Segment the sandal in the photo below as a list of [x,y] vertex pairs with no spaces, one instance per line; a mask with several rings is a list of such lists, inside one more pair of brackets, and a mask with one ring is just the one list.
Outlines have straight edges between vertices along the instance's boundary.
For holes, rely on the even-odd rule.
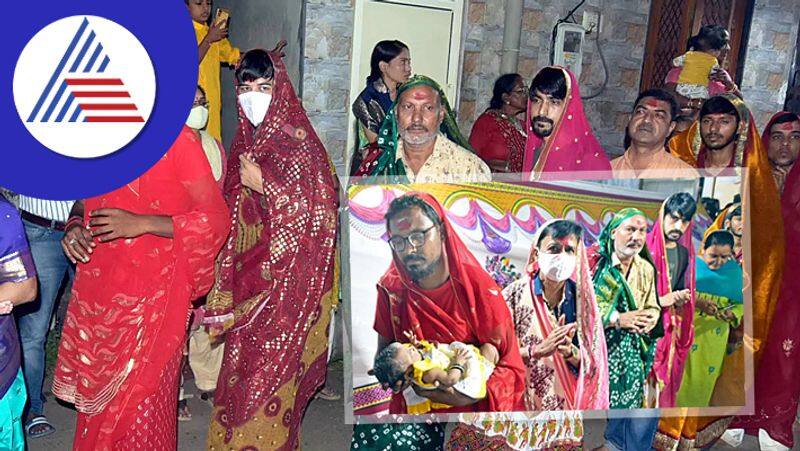
[[323,387],[316,395],[316,398],[328,401],[335,401],[341,399],[341,395],[332,390],[327,387]]
[[191,420],[192,416],[189,410],[186,400],[180,400],[178,404],[178,410],[177,417],[178,421],[186,422]]
[[[31,438],[39,438],[47,436],[52,434],[56,432],[56,430],[52,424],[50,424],[44,415],[37,415],[31,419],[25,427],[27,435]],[[41,426],[38,432],[32,430],[37,426]]]

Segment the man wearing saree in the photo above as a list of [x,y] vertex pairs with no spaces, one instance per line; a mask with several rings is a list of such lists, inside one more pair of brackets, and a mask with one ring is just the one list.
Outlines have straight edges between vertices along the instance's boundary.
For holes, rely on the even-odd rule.
[[186,337],[187,321],[192,300],[204,294],[213,283],[213,259],[224,241],[227,210],[198,140],[192,131],[185,126],[170,149],[155,165],[139,178],[108,194],[76,203],[62,245],[70,260],[78,263],[72,299],[64,322],[53,384],[53,393],[61,399],[74,404],[78,414],[73,450],[141,449],[176,449],[176,409],[179,366]]
[[800,278],[791,276],[788,266],[800,260],[800,170],[796,162],[800,146],[800,118],[793,113],[781,112],[774,115],[766,127],[762,136],[763,144],[767,148],[776,184],[781,192],[781,207],[785,232],[786,265],[777,304],[775,308],[779,315],[775,315],[771,323],[764,353],[756,370],[755,389],[755,410],[753,416],[740,416],[735,421],[734,427],[743,428],[747,434],[759,435],[762,446],[769,442],[775,449],[788,449],[794,447],[793,425],[800,397],[800,386],[797,382],[800,371],[800,361],[797,351],[800,335],[796,320],[800,314],[800,305],[797,301],[797,294],[800,290]]
[[37,291],[36,273],[32,255],[27,242],[25,231],[18,212],[5,198],[0,197],[0,449],[14,451],[25,451],[25,438],[22,425],[22,417],[27,399],[25,384],[21,367],[21,345],[12,311],[15,306],[35,299]]
[[[624,208],[617,213],[600,233],[597,253],[593,257],[593,282],[604,326],[608,352],[610,409],[631,409],[652,407],[648,401],[648,379],[652,369],[656,348],[656,341],[663,333],[660,320],[661,313],[656,286],[656,270],[646,244],[647,220],[643,212],[634,208]],[[605,434],[606,442],[604,448],[614,450],[635,450],[647,448],[652,441],[657,421],[649,418],[609,418]]]
[[[378,283],[378,296],[374,328],[379,336],[377,352],[392,342],[406,340],[405,332],[413,332],[417,339],[446,343],[459,342],[476,345],[491,343],[498,349],[499,360],[486,384],[486,397],[477,401],[451,389],[426,390],[413,387],[392,395],[390,412],[403,413],[407,412],[405,396],[414,393],[438,404],[445,404],[452,407],[436,409],[432,412],[503,412],[523,409],[524,369],[510,314],[499,288],[457,235],[440,204],[429,194],[411,193],[394,200],[386,213],[389,242],[393,252],[393,263]],[[361,425],[356,427],[351,449],[395,449],[390,434],[361,437],[362,432],[371,425]],[[432,437],[439,439],[418,449],[441,449],[440,424],[424,425],[428,433],[420,437],[416,447]],[[380,429],[398,432],[410,427],[387,424]]]
[[[607,357],[603,328],[594,293],[581,226],[569,220],[553,219],[541,225],[534,237],[526,275],[506,287],[503,293],[512,315],[523,361],[527,367],[525,401],[527,410],[568,412],[549,412],[532,417],[530,421],[490,422],[485,425],[479,419],[459,428],[480,431],[486,438],[478,442],[479,434],[472,438],[472,449],[486,449],[489,443],[503,443],[513,449],[581,449],[583,426],[580,410],[606,410],[609,403]],[[547,421],[558,415],[562,416],[550,428]],[[549,434],[540,434],[545,429],[549,430]]]
[[488,109],[480,115],[473,126],[469,140],[471,145],[479,156],[489,165],[493,172],[518,173],[522,171],[522,162],[527,133],[518,116],[526,111],[528,92],[523,79],[518,73],[503,75],[497,79],[494,85],[492,98]]
[[[784,226],[781,210],[781,201],[766,150],[749,110],[742,99],[732,94],[722,94],[705,101],[699,120],[686,131],[673,137],[669,144],[670,152],[698,169],[705,169],[727,160],[726,168],[717,167],[716,171],[730,172],[732,168],[743,167],[743,192],[750,193],[741,200],[740,212],[749,212],[749,216],[742,216],[746,229],[751,231],[749,265],[751,273],[743,276],[752,281],[752,305],[753,323],[752,346],[755,384],[759,379],[759,363],[778,298],[784,263]],[[659,426],[660,449],[695,449],[711,445],[723,434],[734,418],[728,417],[675,417],[661,419]],[[719,405],[735,405],[742,396],[741,370],[725,371],[717,381],[711,403]],[[744,368],[744,349],[740,348],[724,358],[723,366]],[[720,213],[709,231],[731,228],[724,223],[737,206],[732,206]],[[736,125],[732,142],[725,144],[731,137],[726,135],[730,132],[730,105],[734,108]],[[711,116],[702,127],[700,123],[705,116]],[[706,140],[716,149],[712,150],[707,147]],[[718,153],[711,158],[706,155],[715,151]],[[726,155],[732,145],[732,154]],[[738,375],[728,378],[726,374]]]
[[231,147],[225,193],[230,210],[230,235],[218,258],[216,283],[208,297],[206,322],[212,326],[212,334],[225,333],[225,353],[214,399],[214,408],[208,434],[208,449],[240,449],[289,450],[299,447],[299,430],[308,402],[324,383],[326,372],[329,312],[338,295],[335,283],[335,251],[338,200],[336,180],[329,159],[290,82],[285,66],[278,53],[252,49],[244,55],[235,73],[239,103],[239,127]]
[[543,178],[560,178],[559,173],[581,171],[593,172],[584,177],[596,178],[606,178],[610,174],[611,168],[607,155],[598,142],[585,115],[577,79],[569,70],[561,67],[545,67],[532,80],[529,95],[526,124],[528,131],[523,162],[523,172],[531,174],[525,179],[536,180]]
[[444,92],[436,82],[422,75],[416,75],[398,88],[397,98],[379,131],[377,140],[365,150],[362,163],[355,176],[386,176],[393,182],[419,183],[468,182],[487,182],[491,180],[491,170],[481,159],[469,150],[469,144],[459,130]]
[[659,390],[659,408],[681,406],[675,402],[677,393],[680,386],[685,364],[693,339],[694,293],[695,289],[694,274],[694,247],[692,241],[692,223],[697,204],[690,194],[682,192],[671,196],[664,201],[657,220],[647,238],[647,244],[655,264],[658,295],[662,309],[662,323],[664,330],[664,335],[657,344],[653,370]]
[[664,90],[658,89],[651,89],[640,93],[634,105],[633,111],[626,127],[626,142],[627,148],[624,154],[610,162],[616,178],[657,178],[661,177],[670,178],[687,176],[687,169],[690,176],[695,174],[694,168],[667,152],[666,143],[676,126],[678,107],[673,96]]
[[677,395],[677,405],[683,407],[709,407],[716,382],[724,368],[723,361],[727,351],[729,332],[740,324],[743,314],[742,269],[733,257],[733,236],[728,231],[718,230],[706,235],[701,246],[701,253],[696,260],[696,309],[694,313],[695,335],[686,364],[682,382]]

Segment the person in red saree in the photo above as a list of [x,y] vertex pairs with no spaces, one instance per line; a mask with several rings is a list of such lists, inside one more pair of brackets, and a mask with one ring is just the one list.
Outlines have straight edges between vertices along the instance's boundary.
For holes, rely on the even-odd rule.
[[[750,254],[743,259],[749,259],[750,274],[745,271],[744,276],[752,282],[752,336],[744,341],[753,351],[754,382],[759,380],[759,364],[776,307],[784,268],[784,224],[781,212],[781,199],[774,181],[770,163],[754,120],[743,100],[732,94],[723,94],[711,98],[703,104],[698,120],[687,130],[671,138],[669,144],[670,152],[696,168],[722,173],[731,173],[736,166],[746,168],[742,180],[744,196],[740,207],[746,230],[750,231]],[[709,446],[719,439],[733,420],[733,416],[717,417],[684,417],[664,417],[660,422],[656,441],[663,440],[658,449],[678,449]],[[729,405],[734,394],[740,398],[743,394],[736,378],[743,373],[744,351],[739,349],[727,357],[722,367],[736,365],[737,370],[724,372],[717,382],[712,400],[716,405]],[[709,230],[730,228],[736,234],[733,221],[736,204],[719,213]],[[726,375],[738,375],[729,381],[724,379]]]
[[594,135],[588,120],[585,115],[577,79],[568,69],[554,66],[542,69],[533,79],[530,88],[526,124],[528,131],[523,162],[523,172],[531,174],[525,179],[536,180],[543,178],[558,178],[560,172],[591,171],[583,177],[596,178],[608,178],[611,173],[611,166],[607,156]]
[[528,91],[523,79],[518,73],[503,75],[497,79],[494,85],[492,98],[488,109],[480,115],[473,126],[469,139],[469,143],[476,152],[489,166],[493,172],[518,173],[522,171],[522,163],[527,134],[524,126],[517,116],[526,111]]
[[694,339],[694,324],[695,262],[694,247],[692,241],[692,223],[696,208],[696,202],[689,193],[680,192],[671,196],[664,201],[659,216],[646,240],[656,267],[656,285],[662,310],[662,322],[664,329],[664,336],[657,341],[653,370],[659,390],[659,408],[675,407],[676,396],[680,386],[686,360]]
[[214,259],[226,236],[227,210],[199,141],[193,132],[185,126],[170,149],[155,165],[139,178],[112,192],[75,204],[62,244],[68,257],[78,265],[70,303],[63,328],[52,390],[58,398],[74,404],[78,414],[73,450],[145,449],[176,449],[176,404],[178,388],[178,372],[192,300],[204,294],[212,285]]
[[[428,398],[434,403],[451,405],[448,409],[433,410],[433,412],[490,412],[524,410],[523,395],[525,388],[525,373],[510,313],[499,288],[459,238],[450,224],[441,205],[431,196],[423,193],[411,193],[394,200],[386,213],[389,242],[393,252],[393,263],[378,283],[378,296],[374,328],[379,335],[379,350],[395,341],[405,341],[405,332],[413,332],[418,339],[446,343],[457,341],[477,345],[489,343],[497,347],[500,357],[487,383],[486,398],[476,401],[451,389],[427,390],[413,388],[417,395]],[[407,411],[403,393],[395,393],[390,404],[390,413],[403,413]]]
[[800,261],[800,166],[796,164],[800,145],[800,117],[793,113],[779,112],[772,117],[763,132],[762,139],[764,147],[768,149],[768,153],[778,187],[781,192],[781,205],[785,235],[786,264],[779,297],[775,309],[776,313],[771,324],[764,353],[756,372],[755,385],[755,414],[751,416],[740,416],[734,421],[733,428],[743,428],[747,434],[759,435],[763,448],[766,443],[771,443],[776,450],[775,441],[788,449],[794,447],[793,425],[800,398],[800,355],[797,350],[800,345],[800,330],[795,322],[800,315],[800,304],[797,300],[797,295],[800,291],[800,278],[790,276],[789,266]]
[[205,322],[212,326],[212,335],[225,334],[225,348],[208,435],[208,447],[215,449],[293,450],[299,446],[299,429],[308,403],[324,382],[326,374],[329,316],[332,304],[338,300],[335,269],[335,253],[338,200],[337,183],[328,156],[300,103],[278,52],[251,49],[243,57],[235,72],[239,105],[239,126],[232,144],[224,192],[230,208],[230,236],[218,258],[216,283],[208,297]]

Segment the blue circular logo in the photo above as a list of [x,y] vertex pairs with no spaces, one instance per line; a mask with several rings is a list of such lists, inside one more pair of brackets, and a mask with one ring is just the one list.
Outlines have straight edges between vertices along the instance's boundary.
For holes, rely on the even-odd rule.
[[14,192],[47,199],[83,199],[112,191],[140,176],[165,154],[184,125],[192,103],[197,83],[198,51],[192,22],[184,2],[162,2],[155,8],[96,0],[68,2],[47,2],[33,14],[28,11],[12,12],[11,30],[0,53],[9,68],[0,74],[0,87],[6,94],[6,104],[2,111],[7,139],[0,185]]

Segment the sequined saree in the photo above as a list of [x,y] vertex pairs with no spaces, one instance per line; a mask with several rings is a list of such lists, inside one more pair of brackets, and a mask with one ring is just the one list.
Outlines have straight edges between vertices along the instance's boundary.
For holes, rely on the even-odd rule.
[[[338,201],[336,180],[327,154],[310,123],[290,82],[284,64],[277,55],[269,54],[275,71],[272,100],[263,122],[255,129],[240,109],[238,130],[232,145],[225,191],[231,214],[229,238],[218,259],[216,283],[208,297],[206,321],[222,326],[225,336],[225,352],[215,395],[215,403],[208,435],[208,449],[288,450],[298,448],[300,427],[308,402],[324,382],[326,373],[329,315],[332,304],[338,300],[335,269],[335,251]],[[243,186],[239,174],[239,156],[247,152],[260,167],[264,184],[264,195]]]

